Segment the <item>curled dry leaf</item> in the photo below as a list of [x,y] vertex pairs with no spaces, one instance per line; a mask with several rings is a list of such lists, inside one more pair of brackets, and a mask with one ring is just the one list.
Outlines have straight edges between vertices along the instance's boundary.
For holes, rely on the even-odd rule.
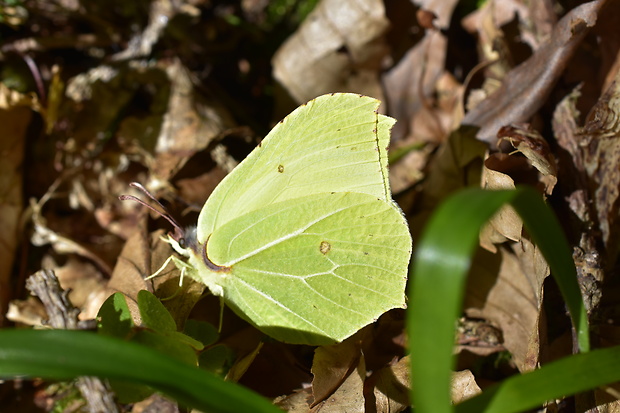
[[50,244],[58,254],[76,254],[86,258],[93,262],[106,274],[110,274],[111,270],[107,263],[92,250],[69,238],[63,235],[58,233],[49,227],[46,220],[42,214],[43,205],[47,197],[43,197],[42,201],[36,202],[31,199],[30,206],[31,217],[34,227],[34,231],[31,237],[31,241],[34,245],[41,246]]
[[[447,41],[446,35],[439,30],[430,29],[424,32],[424,37],[404,55],[401,59],[384,77],[387,102],[390,112],[398,121],[392,131],[392,142],[406,141],[408,143],[419,142],[442,142],[461,118],[454,113],[461,110],[458,106],[463,89],[447,72],[445,68]],[[448,27],[452,13],[458,1],[450,0],[448,1],[423,1],[418,3],[437,18],[432,23],[441,30]]]
[[506,74],[514,65],[510,50],[501,27],[509,23],[515,16],[518,7],[516,2],[498,2],[494,0],[487,2],[464,19],[463,23],[466,29],[477,36],[481,55],[480,62],[469,76],[476,74],[477,69],[485,71],[484,83],[479,89],[475,89],[470,92],[467,99],[467,108],[472,108],[485,98],[497,90]]
[[503,126],[498,132],[497,136],[500,141],[505,140],[509,142],[517,151],[523,154],[538,171],[541,175],[540,180],[544,187],[544,192],[549,196],[552,192],[554,187],[557,182],[557,170],[555,158],[552,153],[546,140],[535,130],[527,130],[513,126]]
[[480,127],[476,138],[492,144],[496,142],[496,133],[503,125],[516,122],[525,122],[543,105],[549,93],[571,58],[581,41],[596,22],[598,13],[605,3],[605,0],[596,0],[581,5],[573,9],[562,18],[555,27],[548,40],[526,61],[509,72],[504,79],[501,87],[494,93],[466,114],[462,123]]
[[289,413],[306,413],[309,411],[309,407],[312,397],[310,393],[310,387],[302,390],[298,390],[289,395],[284,396],[280,396],[274,399],[273,403],[285,411]]
[[383,99],[378,77],[382,59],[387,53],[383,37],[389,26],[385,14],[383,2],[379,0],[322,0],[306,19],[297,32],[282,45],[273,58],[274,76],[287,90],[299,104],[322,94],[340,91],[351,91]]
[[[509,24],[514,20],[518,19],[520,26],[520,36],[523,41],[529,44],[532,49],[536,50],[539,46],[541,38],[546,38],[549,34],[556,16],[548,1],[533,2],[528,5],[515,1],[491,0],[485,2],[482,6],[464,18],[462,23],[465,29],[471,33],[477,33],[481,40],[487,44],[492,50],[492,41],[488,43],[481,38],[486,35],[485,30],[489,28],[488,23],[490,22],[496,29]],[[487,38],[487,40],[491,40],[493,36]]]
[[[411,385],[409,380],[410,370],[411,369],[409,355],[402,358],[397,362],[389,366],[382,368],[371,377],[372,389],[375,402],[375,411],[378,413],[395,413],[403,411],[410,405],[409,394]],[[452,376],[451,395],[452,403],[455,404],[482,392],[480,388],[477,384],[473,375],[468,369],[463,371],[454,372]]]
[[[513,126],[503,126],[498,133],[499,142],[504,140],[510,143],[516,150],[510,154],[496,153],[489,155],[483,168],[482,187],[495,190],[515,188],[515,181],[540,187],[545,194],[550,195],[557,181],[557,170],[555,160],[547,143],[541,135],[535,131]],[[511,206],[504,206],[485,226],[481,232],[481,246],[492,252],[496,251],[494,244],[499,244],[507,240],[517,241],[521,240],[522,223],[521,219]],[[532,177],[532,166],[536,172],[536,176]],[[516,155],[520,152],[523,156]]]
[[344,411],[364,411],[365,401],[363,390],[366,371],[364,359],[360,357],[359,363],[351,373],[346,378],[340,386],[326,399],[313,406],[310,412],[331,412],[338,413]]
[[[512,206],[504,205],[481,230],[480,239],[480,245],[484,248],[492,252],[497,252],[496,244],[500,244],[508,240],[517,241],[521,240],[522,224],[522,220]],[[494,163],[489,161],[495,161],[498,157],[494,155],[486,161],[483,170],[482,181],[482,187],[491,190],[509,190],[515,188],[514,180],[507,174],[490,168]]]
[[9,307],[5,317],[18,325],[32,326],[41,327],[47,318],[47,314],[44,307],[40,301],[32,296],[30,296],[25,300],[13,300],[9,303]]

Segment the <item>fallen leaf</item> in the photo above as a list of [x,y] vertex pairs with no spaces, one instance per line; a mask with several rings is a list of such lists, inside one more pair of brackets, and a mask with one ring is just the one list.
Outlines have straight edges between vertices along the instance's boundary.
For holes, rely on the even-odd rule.
[[381,369],[371,376],[372,389],[375,401],[376,413],[396,413],[405,410],[410,404],[409,397],[411,384],[410,383],[410,366],[409,355],[402,358],[397,362]]
[[321,346],[316,349],[312,369],[313,376],[312,389],[314,400],[311,411],[322,412],[340,411],[363,412],[365,403],[363,390],[366,373],[364,357],[361,351],[359,337],[359,333],[339,344],[328,346]]
[[451,389],[452,404],[456,404],[481,393],[482,391],[476,382],[475,378],[470,370],[464,370],[462,371],[454,372],[452,376]]
[[21,237],[20,221],[23,208],[23,178],[22,171],[27,130],[32,118],[32,110],[37,105],[35,97],[21,94],[10,90],[4,84],[0,83],[0,123],[3,127],[3,137],[0,141],[0,190],[2,194],[0,205],[0,231],[1,237],[0,264],[0,324],[4,323],[4,315],[8,307],[12,289],[10,277],[16,253]]
[[501,329],[504,341],[503,345],[512,355],[516,366],[522,371],[534,369],[536,360],[528,360],[532,365],[526,363],[526,356],[530,351],[529,346],[533,336],[538,336],[538,317],[542,304],[542,285],[549,271],[539,251],[528,240],[524,239],[518,244],[514,244],[512,252],[502,247],[497,254],[493,255],[482,250],[476,255],[468,282],[464,308],[468,317],[490,320]]
[[600,11],[606,0],[596,0],[581,5],[569,11],[556,25],[547,42],[542,45],[529,59],[512,70],[504,77],[501,87],[490,96],[466,114],[462,124],[477,126],[481,129],[477,132],[477,138],[490,144],[495,144],[497,131],[504,125],[517,122],[526,122],[542,105],[583,38],[595,24]]
[[272,59],[274,77],[282,84],[299,104],[322,94],[340,91],[352,91],[381,99],[383,95],[377,76],[383,58],[387,53],[383,37],[389,26],[385,14],[383,2],[378,0],[323,0],[316,7],[293,36],[283,44]]

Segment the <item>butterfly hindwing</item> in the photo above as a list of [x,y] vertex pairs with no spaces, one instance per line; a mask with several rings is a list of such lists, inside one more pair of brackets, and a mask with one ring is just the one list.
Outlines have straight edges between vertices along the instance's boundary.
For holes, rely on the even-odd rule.
[[[342,340],[376,319],[388,309],[405,307],[404,289],[406,278],[406,269],[411,248],[410,236],[402,214],[395,205],[367,194],[351,193],[326,193],[281,202],[257,210],[231,221],[213,233],[207,246],[207,255],[215,264],[231,268],[227,273],[212,273],[213,279],[202,281],[206,284],[219,283],[224,291],[224,299],[239,315],[247,319],[271,336],[286,342],[304,342],[308,344],[324,344]],[[295,341],[291,334],[294,330],[302,341]]]

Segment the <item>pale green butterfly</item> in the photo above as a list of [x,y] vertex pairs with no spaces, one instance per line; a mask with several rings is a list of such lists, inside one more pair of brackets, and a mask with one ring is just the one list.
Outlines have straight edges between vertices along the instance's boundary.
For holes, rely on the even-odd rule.
[[298,108],[277,124],[262,142],[215,189],[200,212],[197,227],[182,231],[178,228],[168,239],[176,251],[189,258],[187,263],[175,260],[188,276],[204,284],[240,316],[271,337],[287,343],[317,345],[341,342],[392,308],[405,308],[405,287],[412,243],[407,223],[401,211],[392,199],[388,181],[387,148],[394,119],[377,113],[379,101],[369,97],[346,93],[336,93],[319,97]]

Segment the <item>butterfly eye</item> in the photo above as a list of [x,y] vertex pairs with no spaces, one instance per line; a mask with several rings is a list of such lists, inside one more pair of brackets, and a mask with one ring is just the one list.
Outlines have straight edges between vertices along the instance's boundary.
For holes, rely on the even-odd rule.
[[187,247],[187,242],[185,238],[179,238],[177,242],[182,249],[186,249]]

